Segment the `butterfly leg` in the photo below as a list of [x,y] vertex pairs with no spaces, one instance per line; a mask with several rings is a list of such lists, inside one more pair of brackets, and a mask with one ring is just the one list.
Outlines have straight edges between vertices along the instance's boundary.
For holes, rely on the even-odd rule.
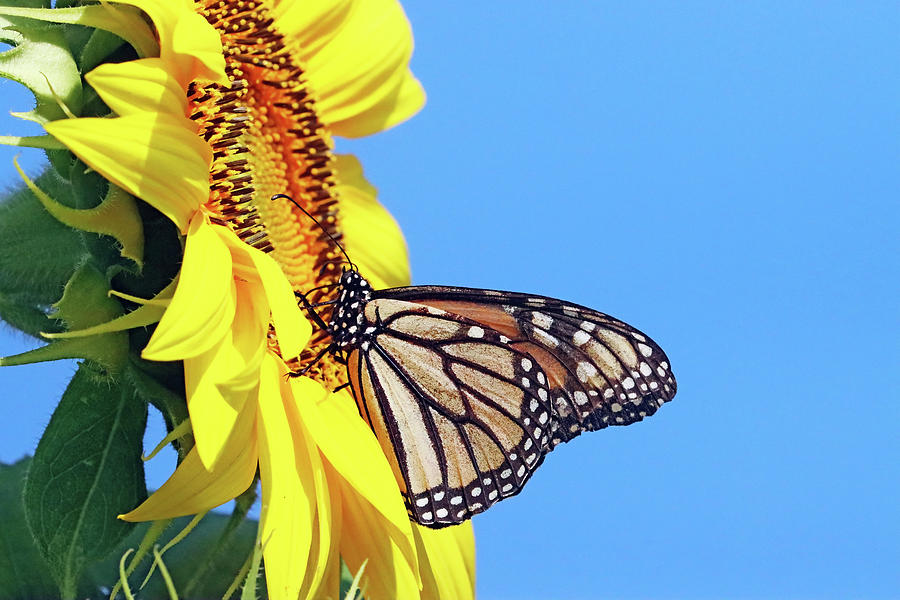
[[295,292],[296,297],[299,298],[304,307],[307,311],[315,323],[324,330],[328,331],[329,327],[315,310],[313,305],[309,303],[309,302],[304,294],[299,292]]
[[298,371],[291,371],[286,376],[291,378],[304,376],[312,367],[328,353],[334,349],[334,345],[329,345],[320,351],[313,360],[311,360],[308,364]]

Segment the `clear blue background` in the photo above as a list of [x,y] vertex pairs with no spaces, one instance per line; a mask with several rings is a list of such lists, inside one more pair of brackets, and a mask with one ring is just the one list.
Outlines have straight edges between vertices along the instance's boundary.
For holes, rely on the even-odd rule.
[[[553,453],[522,494],[475,518],[480,598],[900,598],[900,445],[898,441],[898,208],[900,7],[894,2],[697,3],[693,2],[409,2],[405,4],[418,41],[413,66],[429,92],[428,106],[410,123],[369,140],[340,144],[357,153],[408,237],[415,282],[512,289],[556,296],[610,312],[647,331],[667,350],[679,381],[679,396],[644,424],[583,436]],[[59,364],[0,369],[4,400],[0,460],[13,460],[33,448],[73,367]],[[26,342],[7,330],[0,336],[0,354],[18,351]],[[6,149],[0,159],[4,183],[14,181]],[[21,127],[4,119],[4,134]]]

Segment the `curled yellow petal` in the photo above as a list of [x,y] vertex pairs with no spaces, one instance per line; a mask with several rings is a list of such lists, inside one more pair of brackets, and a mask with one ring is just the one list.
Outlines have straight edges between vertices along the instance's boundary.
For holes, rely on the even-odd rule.
[[423,587],[421,596],[423,600],[464,600],[474,598],[474,537],[470,521],[462,524],[438,530],[416,525],[413,529],[422,566]]
[[[357,0],[325,44],[306,59],[308,77],[319,98],[318,106],[322,119],[335,134],[353,137],[374,133],[409,118],[421,107],[424,97],[419,87],[419,95],[409,93],[418,85],[407,67],[413,46],[411,29],[401,6],[396,0]],[[380,121],[373,117],[373,111],[377,106],[384,117]],[[366,115],[365,123],[353,122],[362,115]]]
[[350,15],[359,0],[319,0],[313,3],[304,3],[291,0],[272,0],[272,11],[276,27],[287,36],[293,51],[300,59],[305,60],[312,56],[333,38]]
[[353,490],[345,488],[342,498],[342,521],[341,554],[351,572],[358,572],[364,561],[368,561],[363,578],[366,598],[384,598],[413,599],[419,598],[419,584],[417,576],[403,552],[395,542],[395,538],[391,536],[386,522],[379,512]]
[[167,63],[159,58],[148,58],[120,63],[106,63],[99,66],[84,77],[112,111],[121,116],[144,112],[161,113],[183,116],[187,105],[187,98],[184,90],[176,79],[167,69]]
[[231,250],[235,264],[257,274],[271,312],[272,321],[276,331],[279,346],[282,356],[288,359],[298,356],[309,340],[312,334],[312,326],[299,308],[292,288],[280,266],[267,254],[242,242],[232,231],[219,227],[218,233]]
[[360,417],[352,399],[346,391],[333,393],[314,380],[304,377],[292,378],[293,393],[299,412],[303,416],[304,422],[323,455],[346,482],[346,488],[365,500],[378,512],[394,544],[405,558],[418,578],[418,566],[410,522],[390,466],[372,432]]
[[198,215],[191,223],[186,240],[185,254],[177,287],[171,302],[154,334],[142,353],[143,357],[149,360],[178,360],[200,355],[215,346],[230,330],[236,311],[235,288],[231,267],[231,255],[226,246],[202,217]]
[[364,275],[376,289],[404,286],[410,283],[409,261],[406,244],[400,229],[395,220],[377,200],[375,188],[365,180],[360,162],[353,155],[341,155],[336,157],[337,169],[341,176],[337,189],[341,200],[341,225],[344,232],[345,249]]
[[271,598],[296,600],[300,592],[310,556],[317,511],[316,501],[317,471],[323,470],[317,453],[310,453],[301,423],[290,418],[283,403],[280,389],[282,374],[274,357],[268,356],[264,359],[260,381],[258,435],[260,452],[259,465],[262,489],[261,526],[261,538],[264,548],[268,594]]
[[176,223],[181,230],[185,232],[190,217],[208,197],[208,171],[212,156],[211,148],[193,131],[190,119],[178,115],[141,113],[112,119],[90,118],[64,119],[46,123],[44,128],[96,171],[123,189],[151,204]]
[[207,469],[212,469],[221,457],[244,403],[256,396],[260,367],[266,347],[266,332],[268,317],[251,298],[251,293],[246,286],[238,286],[236,300],[237,308],[233,325],[217,343],[205,352],[184,361],[185,386],[187,401],[198,452],[202,462]]
[[374,104],[369,108],[348,118],[331,123],[330,125],[335,134],[350,138],[358,138],[391,128],[405,121],[420,110],[424,104],[426,99],[425,91],[420,82],[407,73],[391,92],[384,94],[378,103]]
[[171,70],[184,88],[196,78],[224,84],[228,81],[225,71],[225,62],[219,34],[196,10],[194,3],[189,0],[114,0],[118,2],[135,6],[147,13],[155,25],[160,42],[160,57],[168,62]]

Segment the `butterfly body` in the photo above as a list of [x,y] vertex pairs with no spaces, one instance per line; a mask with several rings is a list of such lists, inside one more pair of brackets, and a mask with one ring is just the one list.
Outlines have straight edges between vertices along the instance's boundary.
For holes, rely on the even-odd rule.
[[436,528],[458,523],[519,492],[546,455],[557,445],[583,433],[613,425],[627,425],[650,415],[674,396],[676,388],[666,355],[651,339],[629,325],[591,309],[542,296],[458,287],[420,286],[374,290],[355,269],[344,272],[328,329],[334,339],[330,350],[347,364],[349,383],[362,417],[369,423],[390,462],[412,518],[422,524]]

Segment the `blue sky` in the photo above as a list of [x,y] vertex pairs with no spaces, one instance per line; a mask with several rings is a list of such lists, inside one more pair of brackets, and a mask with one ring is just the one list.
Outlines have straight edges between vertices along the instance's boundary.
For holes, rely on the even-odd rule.
[[[898,441],[898,206],[900,10],[895,3],[499,2],[437,3],[413,0],[405,4],[418,41],[413,66],[430,95],[425,110],[408,124],[368,140],[340,143],[340,150],[356,152],[408,237],[415,282],[530,291],[586,304],[626,320],[653,336],[669,354],[679,385],[678,397],[641,425],[584,435],[551,454],[522,494],[475,518],[480,598],[895,598],[900,596],[900,445]],[[59,364],[0,369],[6,409],[0,432],[0,460],[13,460],[33,448],[73,367]],[[20,350],[25,341],[6,330],[0,332],[0,355]],[[0,183],[13,182],[9,150],[1,150]],[[10,109],[28,108],[1,84]],[[3,133],[21,130],[4,116]],[[36,165],[37,154],[22,153],[27,164]]]

